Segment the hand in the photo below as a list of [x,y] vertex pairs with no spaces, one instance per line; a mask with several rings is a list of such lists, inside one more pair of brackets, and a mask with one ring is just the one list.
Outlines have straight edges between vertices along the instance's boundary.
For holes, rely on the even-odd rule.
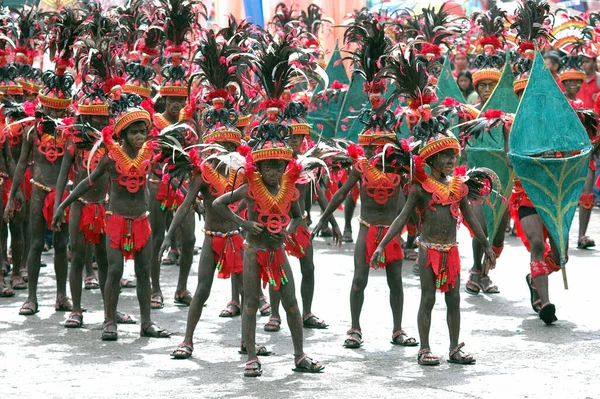
[[17,204],[15,211],[19,211],[20,210],[24,207],[25,203],[25,198],[22,192],[20,190],[16,192],[15,199],[15,200]]
[[483,275],[487,275],[489,271],[495,268],[496,262],[496,256],[491,247],[492,246],[489,246],[484,249],[486,255],[482,266],[483,268],[482,273]]
[[171,237],[167,234],[164,238],[163,242],[160,248],[158,256],[159,256],[159,259],[162,259],[164,255],[165,252],[171,248]]
[[260,235],[264,229],[263,225],[257,222],[250,221],[246,221],[242,227],[243,229],[244,230],[250,233],[252,233],[256,235]]
[[52,229],[55,231],[60,231],[61,224],[63,223],[63,219],[64,217],[62,208],[59,206],[54,212],[53,218],[52,221]]
[[198,202],[196,202],[195,206],[194,204],[194,209],[197,214],[199,218],[199,221],[201,221],[204,216],[205,218],[205,209],[202,203]]
[[324,226],[323,218],[322,217],[314,228],[311,234],[311,238],[310,236],[311,241],[314,239],[323,228]]
[[374,269],[378,269],[379,267],[379,261],[382,257],[384,253],[384,249],[380,246],[378,246],[374,252],[370,260],[370,264]]
[[343,237],[341,230],[340,230],[338,225],[337,224],[332,227],[333,237],[333,242],[339,247],[343,246],[342,245],[342,235]]
[[4,213],[4,219],[7,223],[12,219],[14,215],[15,207],[14,202],[12,197],[9,197],[9,198],[6,205]]

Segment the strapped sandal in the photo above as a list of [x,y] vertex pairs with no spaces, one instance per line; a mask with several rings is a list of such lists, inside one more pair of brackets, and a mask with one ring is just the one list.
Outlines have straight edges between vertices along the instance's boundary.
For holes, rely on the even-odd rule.
[[105,322],[102,333],[101,338],[104,341],[115,341],[118,339],[117,324],[113,321],[107,321],[109,322]]
[[169,338],[172,334],[165,329],[161,328],[153,322],[148,322],[141,326],[140,337],[161,338]]
[[21,308],[20,307],[19,315],[29,316],[39,312],[38,305],[38,303],[30,300],[28,298],[23,304]]
[[585,249],[593,247],[595,247],[595,241],[589,237],[587,236],[583,236],[578,239],[578,243],[577,248],[581,249]]
[[410,248],[406,248],[403,250],[405,259],[408,260],[414,261],[417,259],[418,255],[416,251],[414,249]]
[[537,288],[533,285],[533,281],[530,274],[526,274],[526,280],[530,293],[530,300],[531,306],[533,310],[535,313],[539,313],[539,310],[541,306],[541,301],[540,299],[536,300],[533,299],[536,297]]
[[91,275],[86,276],[84,280],[84,288],[87,290],[99,289],[99,283],[97,277],[93,274],[89,274]]
[[498,289],[497,285],[493,284],[493,283],[489,277],[490,276],[482,276],[480,281],[480,285],[482,288],[482,292],[488,294],[496,294],[500,293],[499,289]]
[[347,335],[344,342],[343,346],[346,348],[351,349],[356,349],[361,347],[363,343],[362,334],[360,330],[356,328],[352,328],[347,331]]
[[61,297],[56,301],[55,306],[55,311],[62,311],[66,312],[67,311],[71,312],[73,309],[73,305],[70,298],[66,297]]
[[79,328],[83,327],[83,316],[81,312],[71,312],[68,318],[65,322],[64,327],[69,328]]
[[424,366],[437,366],[440,364],[440,360],[438,356],[434,356],[431,351],[430,348],[424,348],[419,351],[418,354],[417,361],[418,359],[418,364]]
[[306,354],[302,354],[302,355],[295,357],[295,366],[292,370],[296,372],[313,373],[319,373],[323,371],[325,367],[316,361],[311,358]]
[[163,258],[161,264],[164,265],[174,265],[176,264],[179,257],[179,251],[176,249],[171,249],[165,258]]
[[233,300],[229,302],[228,302],[225,309],[223,309],[219,315],[219,317],[229,318],[238,316],[241,314],[241,310],[240,305],[237,301]]
[[539,311],[539,315],[540,319],[546,323],[548,325],[549,325],[558,320],[555,314],[556,314],[556,306],[549,302],[542,305]]
[[175,359],[187,359],[191,357],[192,357],[193,349],[193,344],[191,343],[183,342],[178,345],[178,347],[169,355],[171,356]]
[[151,309],[162,309],[164,306],[164,298],[161,292],[159,291],[160,292],[156,292],[151,295]]
[[333,237],[333,232],[331,228],[330,227],[326,227],[322,229],[319,235],[320,237],[327,238]]
[[276,332],[280,330],[281,320],[281,319],[277,317],[271,316],[269,320],[265,325],[264,327],[264,331],[271,332]]
[[261,364],[258,358],[256,356],[255,358],[249,359],[246,363],[244,371],[244,376],[247,377],[258,377],[262,375],[262,369]]
[[19,269],[19,273],[24,281],[27,282],[28,282],[28,272],[26,267]]
[[[411,337],[408,337],[404,330],[399,330],[393,333],[391,343],[394,345],[406,347],[413,347],[418,345],[418,343],[415,338]],[[396,341],[398,337],[403,337],[402,341],[400,342]]]
[[10,279],[10,283],[13,290],[22,290],[27,289],[27,284],[24,280],[20,275],[13,275]]
[[272,313],[271,305],[268,301],[266,296],[263,295],[259,297],[259,305],[261,301],[263,304],[259,309],[260,315],[263,316],[270,316]]
[[[448,363],[452,363],[456,364],[467,365],[476,363],[476,359],[470,355],[465,353],[461,350],[465,345],[463,342],[453,349],[449,353]],[[460,355],[460,359],[453,359],[456,354]]]
[[352,234],[352,230],[349,230],[345,229],[342,236],[342,242],[345,243],[352,243],[353,241]]
[[[272,355],[272,351],[270,351],[263,345],[261,345],[255,344],[255,352],[256,356],[268,356]],[[241,342],[240,345],[240,350],[237,352],[240,354],[248,354],[245,342]]]
[[[15,294],[12,288],[6,286],[5,282],[4,281],[4,276],[0,276],[0,297],[11,297],[15,295]],[[11,278],[11,282],[12,284],[12,280]]]
[[176,293],[174,299],[175,304],[186,306],[190,307],[193,298],[190,291],[186,290],[180,293]]
[[477,295],[484,290],[481,284],[476,282],[472,280],[472,276],[475,275],[479,275],[480,273],[479,271],[472,269],[469,272],[470,274],[469,278],[466,283],[464,288],[465,292],[466,292],[471,295]]
[[120,282],[120,287],[123,288],[136,288],[136,283],[130,280],[126,279],[121,279]]
[[98,270],[98,264],[95,260],[93,263],[92,261],[92,269],[94,270]]
[[115,317],[117,324],[136,324],[137,322],[134,318],[129,315],[122,312],[117,311],[115,314]]
[[306,314],[303,318],[303,327],[307,328],[318,329],[327,329],[329,325],[323,320],[322,320],[317,317],[311,312],[311,313]]

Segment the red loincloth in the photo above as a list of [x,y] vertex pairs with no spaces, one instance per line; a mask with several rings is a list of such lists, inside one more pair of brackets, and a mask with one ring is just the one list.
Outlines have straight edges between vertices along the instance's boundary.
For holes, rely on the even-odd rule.
[[[361,224],[365,225],[368,229],[365,241],[366,249],[366,263],[369,264],[373,254],[389,229],[389,226],[368,225],[365,221],[360,220]],[[397,234],[386,246],[384,249],[384,260],[377,259],[379,269],[382,268],[388,264],[404,258],[404,255]]]
[[422,245],[427,251],[427,267],[431,267],[436,277],[436,287],[442,292],[448,292],[450,287],[454,288],[456,283],[457,278],[460,274],[460,259],[457,245],[452,246],[447,252],[443,252],[428,246]]
[[216,267],[218,271],[218,278],[226,279],[230,278],[231,274],[241,274],[243,270],[243,253],[244,239],[238,234],[234,234],[224,237],[211,234],[212,242],[212,248],[217,262]]
[[285,285],[288,281],[288,279],[283,268],[285,257],[285,253],[282,247],[276,250],[264,249],[256,249],[257,262],[259,266],[261,278],[263,282],[263,287],[266,287],[267,283],[271,284],[275,290],[279,290],[281,285]]
[[[509,213],[515,224],[515,230],[517,237],[521,239],[527,250],[531,253],[530,244],[522,228],[519,216],[519,208],[524,207],[535,208],[519,181],[515,180],[512,193],[509,199]],[[543,233],[545,245],[544,256],[547,256],[551,249],[547,239],[548,239],[548,233],[545,225],[543,228]]]
[[104,207],[102,204],[90,203],[85,203],[82,209],[80,218],[79,231],[83,233],[86,241],[96,245],[100,245],[100,238],[104,231],[106,224],[106,212]]
[[26,201],[29,202],[31,198],[32,193],[33,185],[31,182],[32,176],[32,172],[31,167],[28,167],[25,172],[24,174],[23,181],[21,185],[21,189],[24,194],[25,198]]
[[135,219],[129,219],[117,214],[107,214],[105,233],[110,239],[110,244],[111,248],[120,249],[127,260],[133,260],[135,254],[143,249],[151,235],[151,228],[147,216],[143,216]]
[[[49,192],[48,190],[44,200],[42,210],[44,218],[46,221],[49,229],[52,229],[52,222],[54,215],[54,208],[56,197],[56,188],[52,188]],[[64,221],[69,221],[69,208],[67,207],[64,213]],[[68,197],[68,193],[65,191],[63,192],[62,201],[64,201]]]
[[161,181],[158,186],[157,194],[156,195],[156,199],[161,202],[161,208],[163,211],[168,210],[176,210],[183,202],[184,198],[180,190],[175,190],[170,184]]
[[298,259],[302,258],[306,256],[306,250],[310,244],[312,245],[310,238],[311,233],[304,225],[300,225],[294,233],[287,235],[285,245],[286,252],[290,255],[298,258]]

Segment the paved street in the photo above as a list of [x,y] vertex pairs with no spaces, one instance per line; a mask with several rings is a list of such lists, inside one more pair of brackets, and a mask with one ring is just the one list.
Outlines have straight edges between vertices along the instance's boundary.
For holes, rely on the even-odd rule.
[[[0,298],[0,389],[4,397],[83,398],[107,397],[200,398],[276,397],[329,398],[373,397],[432,398],[600,398],[600,322],[597,295],[600,278],[599,249],[587,251],[572,249],[568,266],[569,291],[563,290],[561,274],[553,274],[550,279],[552,301],[556,304],[559,322],[548,327],[532,312],[524,277],[529,271],[529,255],[517,238],[508,236],[504,252],[492,277],[501,290],[500,295],[471,297],[462,291],[462,323],[461,340],[467,344],[465,350],[477,357],[477,364],[470,367],[446,364],[448,340],[443,297],[439,296],[434,309],[431,339],[433,353],[442,357],[442,366],[431,368],[420,367],[416,361],[417,349],[391,346],[392,322],[385,271],[371,271],[361,320],[365,344],[360,350],[348,350],[341,346],[350,323],[349,294],[353,268],[353,245],[344,245],[340,250],[321,238],[315,242],[317,271],[314,312],[331,324],[328,330],[304,330],[306,353],[327,364],[325,372],[319,375],[294,374],[291,338],[287,324],[277,333],[266,333],[262,329],[268,318],[259,318],[257,341],[265,344],[276,354],[262,359],[264,374],[258,379],[245,379],[242,375],[245,358],[238,354],[240,318],[229,319],[217,317],[230,296],[230,282],[215,279],[212,294],[196,331],[194,357],[188,360],[172,360],[169,355],[184,336],[187,308],[173,305],[177,266],[164,266],[162,281],[166,308],[153,312],[153,320],[174,333],[171,339],[139,338],[139,325],[119,325],[119,342],[106,344],[99,339],[103,314],[99,291],[84,291],[85,329],[73,330],[62,327],[69,313],[54,313],[55,287],[51,254],[43,255],[50,266],[42,270],[39,289],[40,313],[31,317],[18,316],[18,310],[26,296],[26,291],[18,291],[14,298]],[[406,261],[404,269],[404,328],[411,336],[418,337],[416,319],[419,300],[419,280],[412,272],[413,261]],[[470,239],[466,229],[460,229],[463,286],[471,263]],[[119,309],[140,318],[134,290],[126,289],[121,296]],[[589,235],[600,241],[600,210],[595,208]],[[196,285],[198,255],[188,283],[192,293]],[[298,260],[292,261],[298,293],[300,276]],[[570,239],[571,249],[576,247],[577,214]],[[133,267],[128,265],[124,277],[133,278]],[[313,221],[319,217],[315,207]],[[344,224],[338,211],[338,222]]]

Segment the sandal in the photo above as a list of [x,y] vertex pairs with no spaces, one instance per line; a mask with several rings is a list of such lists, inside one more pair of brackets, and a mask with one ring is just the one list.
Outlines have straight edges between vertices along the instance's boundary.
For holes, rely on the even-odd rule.
[[345,348],[352,349],[357,349],[361,347],[363,343],[362,334],[360,330],[355,328],[352,328],[347,331],[347,335],[343,345]]
[[164,306],[164,298],[161,292],[156,292],[151,295],[151,309],[162,309]]
[[190,291],[186,290],[180,293],[176,293],[174,299],[175,304],[186,306],[190,307],[193,298]]
[[153,322],[149,322],[141,326],[140,337],[161,338],[169,338],[172,334],[165,329],[161,328]]
[[480,272],[476,270],[472,269],[469,272],[470,274],[469,278],[466,283],[465,286],[465,292],[466,292],[471,295],[478,295],[482,290],[483,292],[483,288],[480,283],[473,281],[472,277],[475,275],[480,275]]
[[319,236],[325,238],[333,237],[333,232],[331,228],[329,227],[325,227],[327,228],[323,228],[320,233]]
[[38,305],[38,303],[30,300],[29,299],[24,302],[24,303],[20,309],[19,314],[20,315],[29,316],[39,312]]
[[438,356],[434,356],[431,351],[430,348],[424,348],[419,351],[418,354],[417,361],[418,359],[418,364],[424,366],[437,366],[440,364],[440,360]]
[[24,281],[27,282],[28,282],[28,272],[26,266],[25,268],[21,268],[19,271],[19,273]]
[[490,276],[482,276],[480,282],[480,287],[482,288],[482,292],[488,294],[496,294],[500,293],[500,292],[497,286],[493,284],[493,283],[489,277]]
[[107,322],[105,322],[102,333],[101,338],[104,341],[116,341],[118,338],[117,326],[115,322],[111,321]]
[[165,258],[163,258],[161,264],[164,265],[174,265],[177,263],[179,256],[179,251],[176,249],[171,249]]
[[178,346],[170,355],[171,356],[175,359],[187,359],[191,357],[192,357],[193,349],[193,344],[185,342],[181,342]]
[[[470,355],[465,353],[461,350],[465,345],[464,343],[460,343],[455,349],[450,350],[449,354],[448,363],[452,363],[456,364],[467,365],[476,363],[476,359]],[[459,357],[455,358],[456,355],[459,355]]]
[[93,263],[92,261],[92,269],[94,270],[98,270],[98,263],[94,261]]
[[240,315],[241,314],[241,310],[240,305],[237,301],[233,300],[229,302],[228,302],[225,309],[222,310],[219,316],[220,317],[235,317]]
[[[4,276],[0,276],[0,297],[11,297],[15,295],[15,294],[12,288],[6,286],[4,279]],[[12,280],[11,278],[11,282],[12,284]]]
[[73,308],[73,305],[70,298],[66,297],[61,297],[56,301],[55,306],[55,311],[67,311],[72,312]]
[[27,289],[27,284],[24,280],[20,275],[13,275],[10,279],[10,283],[13,290],[22,290]]
[[262,302],[262,306],[259,309],[260,315],[263,316],[270,316],[272,313],[271,305],[268,301],[266,296],[263,295],[259,297],[259,306]]
[[352,243],[353,241],[352,234],[352,230],[350,229],[345,229],[342,236],[342,242],[345,243]]
[[595,241],[589,237],[587,236],[583,236],[578,239],[578,243],[577,248],[581,249],[585,249],[590,248],[595,246]]
[[85,286],[83,287],[87,290],[99,289],[99,283],[97,277],[93,274],[89,274],[91,275],[86,276],[84,280]]
[[328,324],[323,320],[322,320],[317,317],[312,313],[307,313],[303,318],[303,327],[307,328],[318,329],[326,329],[328,328]]
[[404,251],[404,256],[406,260],[416,261],[418,255],[416,251],[414,249],[410,248],[406,248],[402,251]]
[[[411,337],[408,337],[404,330],[399,330],[393,333],[391,343],[394,345],[406,347],[413,347],[418,345],[418,343],[415,338]],[[402,340],[400,342],[396,339],[399,337],[402,337]]]
[[197,255],[200,254],[200,250],[203,248],[200,246],[194,246],[193,255]]
[[[255,352],[256,356],[268,356],[272,355],[272,351],[270,351],[263,345],[261,345],[255,344]],[[241,342],[240,345],[240,349],[237,353],[242,354],[248,355],[247,350],[245,343],[246,342]]]
[[535,313],[539,313],[539,310],[541,306],[541,301],[538,294],[537,295],[537,290],[533,284],[530,273],[526,275],[526,280],[530,293],[530,300],[531,306],[533,310]]
[[246,362],[246,363],[244,371],[244,376],[247,377],[258,377],[262,375],[262,369],[261,364],[257,357],[254,358],[250,359]]
[[115,314],[115,317],[117,324],[136,324],[137,322],[134,318],[129,315],[122,312],[117,311]]
[[539,311],[539,315],[540,319],[546,323],[548,325],[549,325],[558,320],[555,314],[556,310],[555,306],[551,303],[547,303],[543,305],[542,305]]
[[296,372],[313,373],[319,373],[323,371],[325,367],[316,361],[315,361],[306,354],[299,355],[295,359],[295,366],[292,370]]
[[120,287],[123,288],[136,288],[136,283],[130,280],[126,279],[121,279],[120,282]]
[[81,312],[71,312],[68,318],[65,322],[64,327],[69,328],[79,328],[83,327],[83,316]]
[[282,320],[277,317],[272,316],[269,320],[265,325],[264,327],[264,331],[271,332],[276,332],[280,330],[281,321]]
[[418,259],[418,257],[415,261],[414,265],[413,263],[412,271],[414,275],[419,276],[420,274],[420,269]]

